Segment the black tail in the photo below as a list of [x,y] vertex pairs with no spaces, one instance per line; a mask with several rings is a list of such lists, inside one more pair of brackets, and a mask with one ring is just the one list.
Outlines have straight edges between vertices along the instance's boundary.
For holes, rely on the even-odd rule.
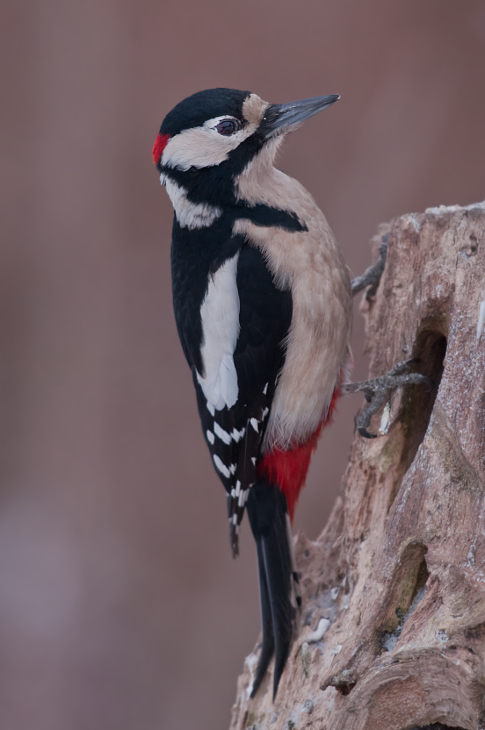
[[263,642],[261,654],[252,691],[252,698],[256,694],[274,653],[275,663],[273,689],[273,700],[276,695],[280,679],[290,652],[295,611],[291,601],[292,562],[288,535],[286,498],[277,486],[258,480],[251,488],[247,504],[247,510],[253,534],[257,544],[262,616]]

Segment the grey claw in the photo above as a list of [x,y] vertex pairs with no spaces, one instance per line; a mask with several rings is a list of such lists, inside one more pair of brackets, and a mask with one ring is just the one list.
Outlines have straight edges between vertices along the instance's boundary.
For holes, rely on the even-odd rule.
[[379,247],[379,260],[373,265],[367,268],[365,272],[360,276],[353,279],[351,283],[352,295],[354,296],[367,287],[369,287],[366,296],[367,300],[375,295],[375,294],[384,270],[387,256],[387,241],[384,242],[385,236],[382,238],[383,242]]
[[365,438],[377,438],[378,434],[373,434],[367,430],[372,418],[390,398],[392,391],[396,388],[411,384],[425,385],[428,390],[432,390],[436,385],[433,380],[422,374],[409,372],[410,367],[420,361],[416,357],[398,363],[385,375],[364,382],[348,384],[342,387],[342,395],[346,395],[360,391],[364,393],[368,405],[362,413],[356,418],[356,426],[360,435]]
[[369,433],[365,427],[358,427],[358,433],[363,437],[369,439],[373,439],[377,438],[377,434]]

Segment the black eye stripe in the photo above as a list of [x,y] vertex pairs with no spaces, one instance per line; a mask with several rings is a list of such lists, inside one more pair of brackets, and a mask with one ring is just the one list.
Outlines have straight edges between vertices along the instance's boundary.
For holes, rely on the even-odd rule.
[[235,133],[239,128],[237,121],[232,119],[225,119],[220,122],[216,125],[216,129],[218,133],[224,136],[229,136]]

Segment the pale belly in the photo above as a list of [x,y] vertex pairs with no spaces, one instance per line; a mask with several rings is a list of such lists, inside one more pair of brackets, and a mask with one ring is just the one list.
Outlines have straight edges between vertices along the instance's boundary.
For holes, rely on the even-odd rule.
[[264,441],[264,450],[277,446],[284,449],[304,442],[318,427],[330,405],[334,391],[350,369],[351,359],[349,343],[352,315],[350,281],[347,269],[323,215],[319,210],[319,217],[312,216],[316,225],[306,232],[287,232],[282,230],[257,227],[247,221],[238,221],[238,232],[244,231],[252,243],[262,250],[278,285],[291,288],[293,303],[292,323],[287,340],[285,362],[279,377]]

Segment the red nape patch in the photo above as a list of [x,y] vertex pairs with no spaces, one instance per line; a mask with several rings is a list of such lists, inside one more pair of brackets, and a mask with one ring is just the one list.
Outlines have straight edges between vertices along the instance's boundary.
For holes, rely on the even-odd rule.
[[153,147],[152,154],[154,164],[158,164],[162,155],[164,149],[170,138],[170,134],[163,134],[159,133],[157,136]]
[[299,494],[305,482],[312,455],[316,448],[318,440],[324,427],[331,422],[340,394],[340,388],[335,388],[326,418],[322,420],[318,427],[306,442],[286,451],[276,448],[266,454],[258,466],[258,475],[266,477],[270,483],[277,484],[286,497],[289,515],[292,523]]

